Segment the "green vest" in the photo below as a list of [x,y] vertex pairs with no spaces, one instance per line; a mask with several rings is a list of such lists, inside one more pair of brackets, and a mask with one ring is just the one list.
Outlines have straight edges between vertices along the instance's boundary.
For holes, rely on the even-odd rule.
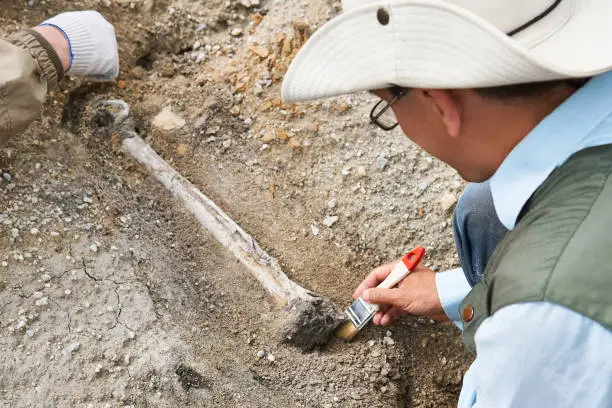
[[555,170],[537,190],[523,208],[515,229],[506,234],[494,252],[487,266],[484,279],[474,287],[462,303],[460,310],[464,326],[463,339],[468,349],[475,353],[474,336],[482,321],[503,307],[517,303],[546,301],[566,307],[601,324],[608,329],[612,329],[612,177],[612,144],[582,150],[575,154],[563,165]]

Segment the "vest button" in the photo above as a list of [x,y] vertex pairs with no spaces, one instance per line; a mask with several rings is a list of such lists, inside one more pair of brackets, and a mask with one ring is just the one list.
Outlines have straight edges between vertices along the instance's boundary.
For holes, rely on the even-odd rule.
[[463,309],[462,318],[464,322],[471,322],[474,316],[474,310],[473,306],[469,305],[470,306],[467,306]]

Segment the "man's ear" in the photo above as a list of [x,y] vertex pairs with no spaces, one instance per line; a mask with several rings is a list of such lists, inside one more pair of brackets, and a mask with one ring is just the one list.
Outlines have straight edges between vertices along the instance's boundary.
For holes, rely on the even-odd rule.
[[456,98],[452,91],[439,89],[423,89],[424,95],[428,99],[435,114],[438,115],[445,128],[448,135],[453,138],[457,138],[460,133],[462,122],[462,109],[460,100]]

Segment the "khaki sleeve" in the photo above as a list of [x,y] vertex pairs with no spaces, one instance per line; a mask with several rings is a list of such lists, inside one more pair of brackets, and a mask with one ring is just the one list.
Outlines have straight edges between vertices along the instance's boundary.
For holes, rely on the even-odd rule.
[[30,123],[38,117],[48,89],[53,89],[57,87],[62,75],[58,74],[57,56],[47,43],[43,45],[38,34],[30,30],[20,32],[12,36],[7,40],[0,39],[0,145],[10,137],[20,133],[26,129]]

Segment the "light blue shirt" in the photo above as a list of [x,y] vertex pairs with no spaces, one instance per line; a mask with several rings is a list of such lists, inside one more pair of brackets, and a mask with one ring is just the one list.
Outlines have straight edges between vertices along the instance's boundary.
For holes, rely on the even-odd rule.
[[[477,357],[465,375],[458,408],[563,408],[567,407],[612,408],[612,332],[594,321],[562,306],[547,302],[532,302],[512,305],[502,308],[482,323],[475,336]],[[512,150],[490,181],[494,204],[499,219],[510,230],[514,228],[520,211],[530,197],[555,169],[564,163],[572,154],[586,148],[612,143],[612,71],[592,79],[543,121]],[[447,315],[460,327],[459,305],[470,289],[462,271],[458,270],[437,274],[436,281],[439,296]]]

